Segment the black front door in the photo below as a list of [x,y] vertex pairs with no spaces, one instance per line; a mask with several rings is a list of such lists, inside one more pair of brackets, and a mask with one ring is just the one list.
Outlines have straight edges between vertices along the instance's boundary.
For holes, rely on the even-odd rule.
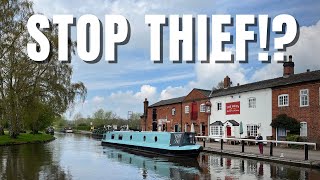
[[175,127],[174,131],[177,132],[179,131],[179,125],[175,125]]

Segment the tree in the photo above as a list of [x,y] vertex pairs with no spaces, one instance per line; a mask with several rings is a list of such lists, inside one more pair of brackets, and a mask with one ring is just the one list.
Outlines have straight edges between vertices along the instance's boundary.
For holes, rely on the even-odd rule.
[[[44,119],[42,118],[43,114],[51,114],[54,116],[59,116],[65,112],[77,100],[84,100],[86,96],[86,88],[82,82],[76,83],[71,83],[72,68],[69,64],[61,62],[57,60],[58,36],[58,30],[57,25],[53,25],[48,29],[40,29],[49,40],[51,49],[50,54],[44,63],[37,63],[29,59],[26,50],[26,44],[34,40],[30,38],[26,27],[29,17],[33,14],[32,3],[27,0],[2,0],[0,3],[0,10],[1,14],[0,21],[0,35],[1,39],[0,44],[0,107],[3,119],[8,120],[9,126],[9,135],[14,138],[18,136],[21,128],[23,124],[41,124]],[[69,58],[71,58],[76,43],[69,39]],[[30,117],[26,121],[24,117]]]
[[128,119],[128,124],[130,129],[137,130],[141,130],[140,123],[140,116],[143,114],[139,113],[133,113],[130,119]]
[[270,125],[274,128],[283,128],[290,131],[291,134],[299,134],[300,130],[300,123],[294,118],[290,117],[285,114],[280,114],[275,118],[273,119],[271,124]]
[[214,88],[213,86],[212,90],[224,89],[224,81],[221,81],[219,82],[218,83]]

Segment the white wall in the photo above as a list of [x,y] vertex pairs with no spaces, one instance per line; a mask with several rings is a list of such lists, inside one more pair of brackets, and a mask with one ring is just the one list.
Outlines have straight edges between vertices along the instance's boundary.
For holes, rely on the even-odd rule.
[[[221,121],[224,123],[228,120],[236,120],[239,124],[242,120],[243,126],[243,133],[241,136],[243,139],[247,134],[247,124],[254,124],[258,125],[260,122],[262,126],[258,129],[258,133],[262,133],[261,134],[265,140],[267,136],[272,136],[272,127],[270,126],[272,119],[272,89],[263,89],[259,90],[241,93],[224,96],[218,97],[214,97],[210,99],[212,106],[210,118],[210,124],[216,121]],[[240,100],[240,114],[230,115],[226,115],[226,103],[236,102]],[[249,108],[249,98],[253,97],[256,98],[256,108]],[[217,111],[217,105],[218,101],[222,103],[222,110]],[[239,132],[231,135],[240,138],[239,130],[235,130]],[[226,130],[224,126],[224,136],[226,136]]]

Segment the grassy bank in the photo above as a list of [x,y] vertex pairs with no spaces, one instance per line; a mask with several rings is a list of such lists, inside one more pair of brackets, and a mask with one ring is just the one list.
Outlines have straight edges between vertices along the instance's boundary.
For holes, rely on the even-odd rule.
[[50,141],[55,139],[54,136],[47,134],[35,134],[35,135],[27,133],[22,133],[15,139],[10,138],[8,134],[6,132],[5,135],[1,136],[0,137],[0,146],[9,145],[23,144],[34,143],[42,143]]

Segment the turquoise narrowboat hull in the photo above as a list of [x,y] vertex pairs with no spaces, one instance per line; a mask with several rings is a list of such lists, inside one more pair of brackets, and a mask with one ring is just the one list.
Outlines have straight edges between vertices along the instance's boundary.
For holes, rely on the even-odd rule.
[[109,132],[105,133],[101,141],[101,144],[125,149],[143,153],[148,153],[173,157],[187,157],[194,158],[198,156],[202,149],[203,148],[195,143],[194,133],[180,133],[158,132],[141,132],[119,131]]

